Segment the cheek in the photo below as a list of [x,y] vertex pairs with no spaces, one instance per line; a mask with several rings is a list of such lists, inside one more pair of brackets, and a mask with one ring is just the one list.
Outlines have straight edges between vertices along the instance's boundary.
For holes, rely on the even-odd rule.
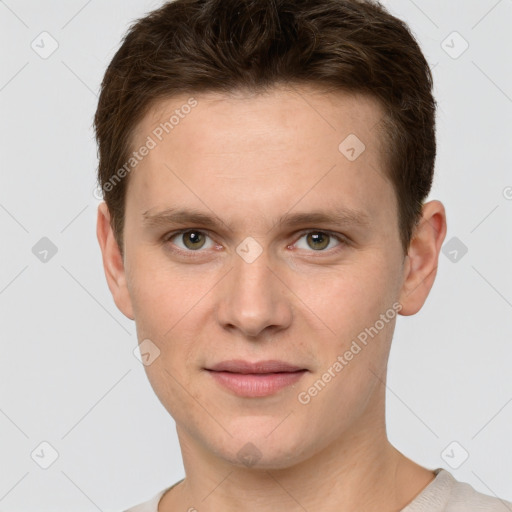
[[145,367],[152,386],[158,385],[161,392],[166,392],[167,388],[175,390],[179,384],[173,380],[173,375],[181,384],[187,376],[187,366],[194,359],[190,357],[198,338],[197,332],[202,323],[194,321],[195,316],[208,301],[200,299],[205,296],[211,285],[205,279],[198,283],[197,278],[189,273],[181,272],[167,262],[162,263],[161,258],[153,257],[151,251],[141,251],[132,256],[129,268],[127,283],[135,316],[138,342],[148,339],[158,347],[159,355],[154,364]]
[[296,281],[296,293],[317,317],[316,323],[321,327],[329,328],[334,339],[341,341],[350,339],[366,328],[374,324],[392,305],[398,298],[397,271],[384,259],[364,255],[360,259],[337,269],[330,269],[321,275],[317,274],[314,280]]
[[131,260],[127,261],[127,285],[135,315],[137,328],[141,335],[151,338],[166,338],[173,327],[192,305],[197,292],[189,281],[180,276],[180,273],[167,264],[163,264],[161,258],[153,258],[151,251],[139,251],[132,255]]
[[[352,272],[338,285],[338,293],[343,297],[336,307],[338,321],[334,324],[337,335],[329,353],[325,370],[338,361],[342,368],[333,380],[334,385],[330,386],[329,399],[338,404],[340,411],[363,407],[365,400],[369,398],[378,382],[378,374],[383,379],[397,315],[400,308],[398,303],[397,270],[390,259],[376,258],[369,258],[367,264],[361,266],[358,271]],[[336,393],[335,389],[344,391]],[[362,402],[357,405],[358,399]]]
[[[336,278],[324,284],[323,293],[309,296],[315,298],[313,303],[308,303],[312,309],[332,330],[317,340],[316,347],[319,363],[314,374],[299,389],[301,404],[306,403],[308,429],[313,432],[323,428],[326,437],[337,435],[363,414],[370,400],[379,400],[380,379],[385,371],[397,313],[396,286],[391,269],[381,261],[381,267],[369,266],[342,270]],[[323,424],[321,418],[332,417],[331,423]]]
[[185,293],[178,280],[170,278],[165,272],[159,272],[154,269],[140,270],[131,283],[132,300],[136,321],[136,330],[139,343],[149,339],[155,345],[158,356],[150,364],[143,366],[149,381],[158,399],[171,415],[185,421],[187,412],[195,416],[199,411],[190,412],[190,404],[196,392],[191,382],[194,372],[192,367],[195,336],[193,332],[188,330],[189,312],[197,301],[195,294]]
[[[155,394],[158,398],[160,402],[167,411],[177,422],[185,424],[195,420],[199,424],[203,423],[207,420],[202,409],[194,405],[198,404],[205,403],[204,399],[197,395],[197,391],[188,379],[187,373],[180,365],[168,360],[170,354],[162,352],[159,358],[154,361],[151,365],[144,367],[149,382]],[[211,406],[209,410],[214,409]]]

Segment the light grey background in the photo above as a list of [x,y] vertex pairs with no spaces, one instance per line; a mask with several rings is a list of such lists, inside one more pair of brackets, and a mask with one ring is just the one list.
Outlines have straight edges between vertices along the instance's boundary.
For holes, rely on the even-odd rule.
[[[146,499],[184,476],[173,420],[157,400],[133,351],[137,345],[134,325],[116,309],[105,281],[95,231],[96,210],[99,200],[93,195],[97,162],[92,126],[100,80],[131,21],[160,5],[161,1],[109,0],[70,1],[0,0],[0,64],[1,152],[0,222],[1,232],[0,300],[1,341],[0,364],[0,511],[120,510]],[[390,362],[387,417],[390,440],[401,451],[420,464],[431,468],[444,467],[482,492],[512,500],[512,379],[511,375],[512,281],[512,182],[511,161],[512,119],[511,0],[451,1],[390,0],[385,3],[393,13],[410,24],[433,69],[439,106],[437,175],[431,196],[444,202],[448,215],[447,241],[457,238],[441,257],[437,280],[423,311],[412,317],[399,317]],[[32,252],[35,245],[45,236],[58,248],[44,263]],[[59,453],[56,461],[46,470],[39,466],[52,460],[45,440]],[[37,52],[50,51],[53,39],[59,44],[55,52],[44,60]],[[466,450],[470,457],[457,468],[462,459]],[[460,243],[469,249],[463,256]]]

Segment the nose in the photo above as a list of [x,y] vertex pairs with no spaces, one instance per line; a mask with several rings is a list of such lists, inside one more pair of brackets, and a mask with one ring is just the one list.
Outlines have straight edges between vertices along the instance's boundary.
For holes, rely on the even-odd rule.
[[250,263],[246,261],[237,254],[233,255],[233,268],[221,282],[221,286],[215,288],[218,295],[217,308],[217,320],[224,329],[237,331],[250,338],[263,338],[266,333],[274,333],[287,328],[290,324],[292,319],[292,308],[288,298],[290,295],[278,271],[270,267],[265,249],[262,254],[254,261]]

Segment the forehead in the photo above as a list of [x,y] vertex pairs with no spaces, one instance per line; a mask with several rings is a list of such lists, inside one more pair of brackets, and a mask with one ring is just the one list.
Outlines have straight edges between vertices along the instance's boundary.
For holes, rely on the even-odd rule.
[[135,194],[139,211],[165,207],[186,197],[202,208],[209,203],[227,210],[237,207],[259,215],[263,204],[275,206],[278,196],[280,209],[275,208],[276,215],[290,208],[298,201],[304,206],[322,201],[324,206],[341,206],[377,214],[382,206],[377,199],[388,204],[393,199],[383,166],[383,146],[378,126],[385,112],[378,101],[365,95],[321,91],[313,87],[276,87],[264,93],[235,92],[182,95],[159,101],[154,105],[134,131],[132,148],[137,149],[150,138],[155,145],[142,160],[130,177],[129,187]]
[[[239,129],[244,130],[238,135],[254,137],[262,130],[271,135],[276,146],[285,142],[289,134],[297,135],[300,130],[303,136],[324,137],[330,132],[335,140],[344,134],[355,133],[368,145],[381,144],[378,135],[379,122],[383,119],[385,111],[380,101],[369,95],[315,87],[308,85],[277,85],[266,91],[252,92],[244,90],[233,90],[228,93],[208,92],[197,94],[184,94],[154,102],[144,118],[135,128],[132,140],[134,145],[163,124],[167,124],[168,131],[164,130],[163,136],[172,134],[175,138],[181,132],[186,132],[186,125],[194,122],[193,130],[196,137],[189,138],[190,147],[201,149],[206,146],[213,140],[218,144],[218,134],[221,130],[233,133]],[[184,122],[188,117],[196,121]],[[180,123],[181,130],[175,130]],[[215,122],[205,124],[206,120]]]

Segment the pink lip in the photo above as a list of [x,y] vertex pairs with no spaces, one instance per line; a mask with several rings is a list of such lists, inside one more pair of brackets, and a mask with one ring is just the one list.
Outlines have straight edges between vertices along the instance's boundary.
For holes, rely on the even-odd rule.
[[280,361],[271,360],[252,363],[240,360],[231,360],[219,363],[207,369],[210,374],[217,382],[242,397],[261,397],[270,395],[298,381],[308,370]]

